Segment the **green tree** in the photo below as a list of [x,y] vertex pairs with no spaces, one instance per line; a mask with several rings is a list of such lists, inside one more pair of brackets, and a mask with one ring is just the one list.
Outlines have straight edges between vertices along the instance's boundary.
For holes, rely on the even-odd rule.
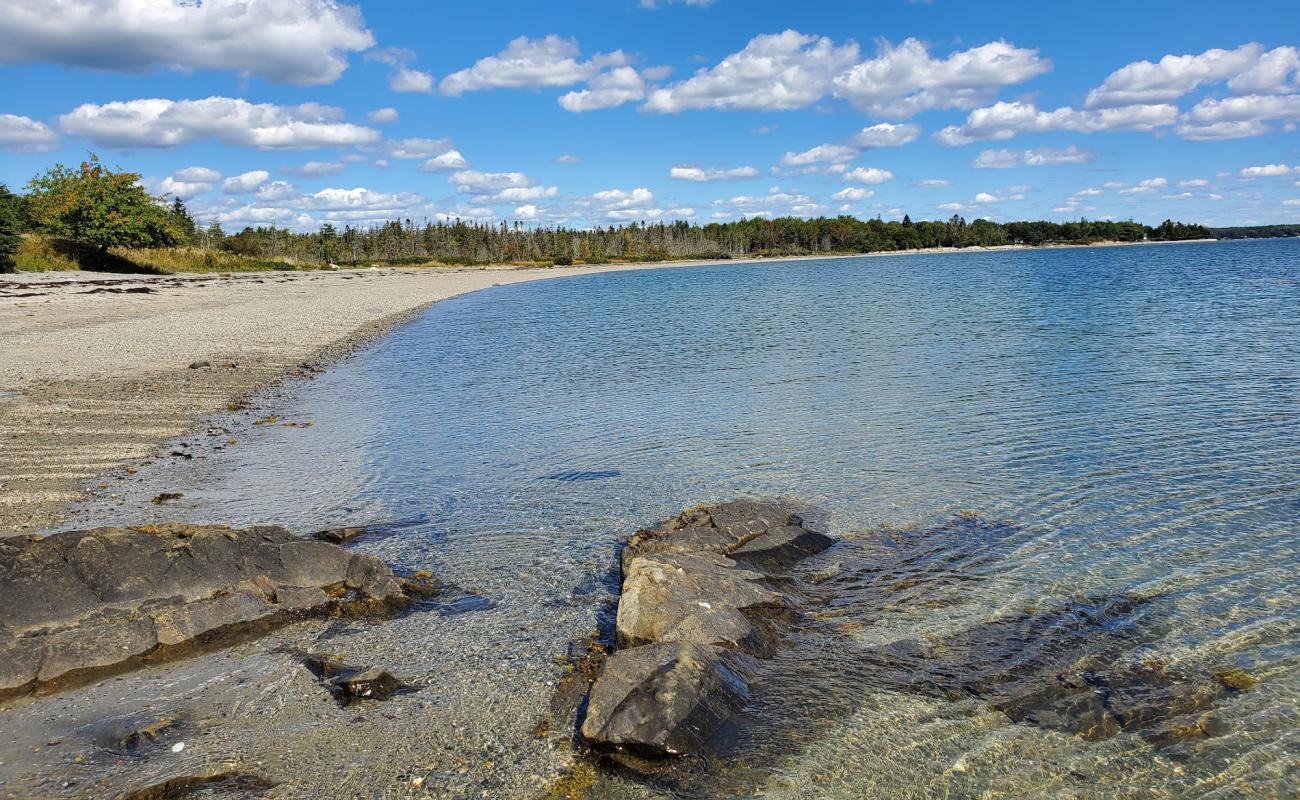
[[17,252],[20,242],[19,227],[18,198],[10,192],[4,184],[0,184],[0,273],[14,271],[13,255]]
[[188,244],[194,241],[197,231],[197,225],[194,219],[179,196],[176,196],[169,212],[183,243]]
[[150,196],[140,184],[138,174],[111,171],[92,153],[76,170],[58,164],[28,184],[30,215],[43,232],[95,248],[101,256],[112,246],[155,247],[174,245],[182,236],[172,215]]

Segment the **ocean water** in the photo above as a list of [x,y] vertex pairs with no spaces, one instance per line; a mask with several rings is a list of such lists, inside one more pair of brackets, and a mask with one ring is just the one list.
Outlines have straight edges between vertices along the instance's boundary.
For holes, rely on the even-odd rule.
[[[405,624],[406,669],[420,669],[419,651],[443,654],[423,668],[430,682],[449,669],[471,677],[424,700],[484,721],[464,731],[467,751],[491,740],[520,753],[525,772],[536,757],[493,703],[513,691],[502,658],[549,681],[567,640],[589,633],[614,597],[610,577],[617,544],[635,530],[690,506],[742,496],[786,498],[819,510],[837,535],[912,530],[918,554],[906,601],[846,604],[855,617],[839,629],[849,647],[801,656],[797,672],[774,677],[753,718],[745,767],[722,784],[656,783],[603,773],[589,796],[728,793],[767,797],[1088,796],[1295,796],[1300,743],[1300,240],[774,262],[604,274],[502,287],[442,302],[373,347],[266,401],[266,412],[312,427],[256,426],[237,432],[238,444],[183,465],[156,469],[133,491],[182,490],[182,504],[150,513],[235,523],[276,522],[301,530],[384,522],[390,535],[359,546],[405,568],[428,569],[492,602],[489,610]],[[1090,598],[1140,597],[1154,608],[1119,659],[1196,670],[1244,669],[1255,686],[1215,703],[1220,730],[1170,751],[1127,731],[1101,741],[1020,723],[982,702],[917,694],[843,662],[903,639],[943,640],[989,623]],[[873,549],[848,543],[818,563],[869,565]],[[141,504],[88,506],[94,519],[138,518]],[[973,515],[999,531],[983,539],[943,525]],[[545,710],[523,698],[509,716],[530,719]],[[829,583],[814,602],[828,608],[838,602]]]

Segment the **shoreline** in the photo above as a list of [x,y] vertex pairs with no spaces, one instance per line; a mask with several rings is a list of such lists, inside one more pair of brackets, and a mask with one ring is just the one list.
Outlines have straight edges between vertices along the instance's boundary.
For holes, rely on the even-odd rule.
[[187,455],[160,452],[161,446],[197,431],[206,420],[243,409],[258,394],[291,378],[305,376],[360,350],[442,300],[501,285],[618,271],[872,257],[1177,243],[1143,242],[916,250],[897,252],[544,267],[397,268],[310,272],[268,272],[156,275],[50,272],[0,276],[0,330],[8,356],[0,370],[0,536],[45,531],[66,521],[73,506],[91,495],[99,478],[157,459]]

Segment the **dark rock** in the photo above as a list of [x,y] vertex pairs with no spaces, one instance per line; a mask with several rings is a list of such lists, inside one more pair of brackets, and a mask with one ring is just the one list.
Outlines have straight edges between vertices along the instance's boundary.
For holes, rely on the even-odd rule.
[[729,553],[733,559],[769,573],[782,572],[803,559],[826,550],[834,544],[834,540],[827,535],[798,526],[783,526],[768,531]]
[[334,544],[343,544],[359,537],[367,533],[367,528],[363,526],[355,526],[353,527],[345,527],[326,529],[312,534],[312,538]]
[[622,588],[615,621],[617,651],[606,660],[592,686],[580,734],[594,749],[637,757],[623,763],[639,770],[655,768],[654,758],[698,752],[718,728],[749,699],[749,687],[744,675],[780,646],[779,620],[799,613],[795,601],[769,580],[773,574],[834,544],[831,538],[803,527],[802,518],[786,506],[752,501],[740,501],[686,512],[652,529],[637,532],[621,550]]
[[176,776],[121,796],[119,800],[178,800],[182,798],[201,796],[207,798],[246,798],[259,796],[276,787],[277,783],[256,774],[232,771],[225,771],[204,774]]
[[[184,496],[181,492],[164,492],[155,496],[151,502],[155,505],[161,505],[165,503],[180,499]],[[187,455],[183,453],[174,453],[171,455]]]
[[322,656],[306,656],[303,660],[304,665],[319,678],[341,704],[348,705],[361,700],[387,700],[397,694],[414,688],[397,678],[390,672],[378,667],[358,667],[348,666]]
[[144,754],[169,739],[176,738],[188,724],[183,720],[168,716],[154,718],[115,720],[105,724],[96,732],[95,741],[99,747],[120,755],[138,756]]
[[189,365],[189,369],[196,369],[211,368],[211,362],[207,360],[201,360],[193,362]]
[[219,526],[167,525],[64,532],[44,538],[7,539],[0,543],[0,694],[27,689],[55,681],[67,682],[100,670],[129,666],[166,649],[189,643],[210,644],[218,634],[280,624],[304,613],[338,607],[392,609],[407,603],[400,583],[383,562],[326,543],[299,539],[280,527],[261,526],[239,531]]
[[668,642],[617,651],[606,660],[590,692],[581,731],[583,737],[599,750],[630,753],[640,757],[659,758],[699,751],[708,736],[749,700],[749,687],[742,674],[744,656],[731,651],[687,642]]

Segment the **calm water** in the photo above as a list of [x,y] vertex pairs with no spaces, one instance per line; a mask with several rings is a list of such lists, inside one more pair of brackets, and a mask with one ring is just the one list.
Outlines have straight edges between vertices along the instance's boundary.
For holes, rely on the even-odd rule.
[[[275,400],[271,411],[314,427],[249,429],[238,445],[187,468],[150,477],[139,490],[183,489],[185,515],[236,522],[273,521],[301,528],[397,520],[399,534],[365,546],[398,565],[432,569],[498,604],[451,627],[427,622],[427,636],[472,649],[457,668],[475,671],[494,649],[540,665],[595,624],[616,543],[639,526],[702,502],[745,495],[790,497],[828,512],[833,532],[935,525],[964,510],[1011,523],[1014,532],[978,551],[960,595],[946,603],[883,604],[851,634],[865,647],[919,635],[946,636],[999,617],[1080,597],[1134,593],[1160,598],[1163,621],[1131,657],[1209,668],[1240,666],[1258,679],[1257,687],[1218,706],[1231,731],[1173,760],[1130,734],[1096,743],[1011,722],[995,712],[864,684],[830,687],[836,708],[785,708],[817,721],[747,780],[760,796],[904,796],[1030,794],[1062,796],[1275,796],[1295,793],[1300,734],[1300,241],[801,261],[595,275],[500,288],[444,302],[363,354]],[[472,706],[503,690],[486,672],[482,683],[446,700]],[[596,794],[641,795],[653,789],[606,777]],[[807,691],[785,700],[817,706]]]

